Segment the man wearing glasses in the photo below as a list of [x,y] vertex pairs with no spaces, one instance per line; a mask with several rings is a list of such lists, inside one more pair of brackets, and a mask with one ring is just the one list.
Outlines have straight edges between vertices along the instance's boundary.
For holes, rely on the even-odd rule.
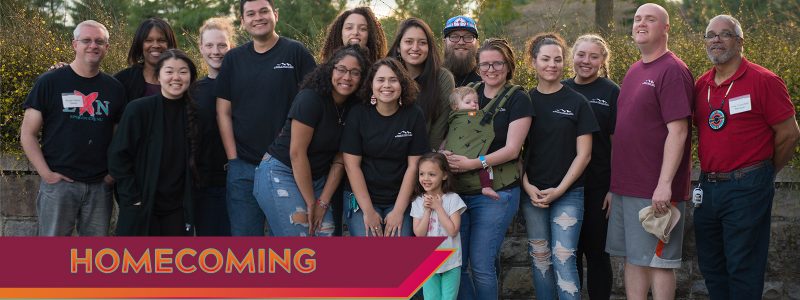
[[[37,199],[38,228],[40,236],[70,236],[76,228],[79,236],[100,236],[107,235],[112,207],[112,180],[107,171],[107,149],[113,134],[113,128],[120,118],[125,101],[124,88],[120,82],[99,70],[101,62],[108,50],[109,33],[105,26],[93,20],[88,20],[76,25],[72,47],[75,51],[75,59],[67,66],[41,75],[23,103],[25,112],[20,135],[20,142],[27,157],[41,178]],[[38,139],[41,130],[41,147]]]
[[478,35],[476,23],[472,18],[465,16],[456,16],[451,18],[447,21],[443,30],[445,50],[443,66],[453,73],[456,87],[465,86],[470,83],[482,81],[477,72],[476,59],[478,44],[477,39]]
[[743,58],[744,35],[739,21],[728,15],[718,15],[710,20],[704,36],[706,50],[713,67],[699,78],[695,85],[694,121],[698,131],[698,152],[702,172],[694,201],[695,207],[694,218],[699,267],[704,277],[711,299],[761,299],[762,295],[770,232],[771,209],[773,200],[775,175],[791,158],[800,135],[793,105],[784,81],[772,72]]

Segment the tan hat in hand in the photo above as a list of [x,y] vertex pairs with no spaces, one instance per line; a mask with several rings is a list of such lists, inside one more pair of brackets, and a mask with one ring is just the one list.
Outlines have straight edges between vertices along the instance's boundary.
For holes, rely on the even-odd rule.
[[672,204],[669,211],[665,214],[657,216],[651,205],[639,210],[639,220],[646,231],[656,236],[660,240],[665,243],[668,243],[671,232],[677,224],[680,219],[681,215],[680,211]]

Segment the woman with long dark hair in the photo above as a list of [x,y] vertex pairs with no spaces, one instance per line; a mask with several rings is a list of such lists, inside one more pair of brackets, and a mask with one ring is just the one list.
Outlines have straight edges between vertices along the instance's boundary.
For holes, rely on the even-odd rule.
[[425,121],[420,108],[414,104],[417,91],[416,84],[398,61],[392,58],[384,58],[373,64],[360,93],[364,103],[354,107],[348,117],[341,144],[341,149],[349,183],[344,192],[345,217],[351,236],[410,236],[412,232],[411,218],[408,209],[417,179],[417,161],[422,154],[430,151],[425,128]]
[[284,127],[271,145],[255,172],[254,195],[267,218],[273,236],[329,236],[333,234],[334,228],[332,212],[329,208],[330,202],[344,174],[344,168],[339,147],[345,127],[345,121],[352,105],[357,102],[356,92],[364,81],[367,62],[358,46],[348,46],[335,52],[329,60],[320,65],[305,78],[300,91],[294,100]]
[[127,60],[129,67],[115,74],[114,77],[122,83],[126,90],[126,96],[129,103],[132,100],[146,96],[154,95],[160,92],[159,82],[157,78],[156,65],[160,59],[161,54],[168,49],[177,48],[177,43],[174,32],[170,25],[162,19],[158,18],[150,18],[143,21],[138,27],[135,33],[127,55]]
[[394,41],[390,47],[387,56],[398,59],[419,86],[420,93],[417,97],[417,103],[422,109],[425,116],[430,148],[438,150],[447,132],[447,121],[450,111],[449,96],[455,86],[453,75],[441,66],[441,55],[438,49],[431,29],[423,20],[416,18],[410,18],[403,21],[399,26]]
[[182,50],[170,49],[162,53],[154,69],[161,88],[158,94],[141,98],[129,103],[118,126],[109,149],[109,172],[117,183],[119,213],[116,235],[125,236],[137,235],[146,236],[179,236],[192,234],[193,212],[191,197],[191,187],[197,173],[194,159],[198,149],[197,111],[193,99],[188,91],[197,76],[197,70],[191,59]]
[[530,130],[529,137],[530,144],[522,184],[527,196],[521,206],[525,220],[532,263],[531,269],[537,299],[580,299],[581,295],[575,252],[580,235],[584,206],[584,171],[591,158],[592,134],[598,130],[598,126],[588,102],[584,96],[561,83],[569,51],[563,39],[557,33],[541,33],[529,40],[526,52],[536,74],[538,85],[529,92],[537,118]]

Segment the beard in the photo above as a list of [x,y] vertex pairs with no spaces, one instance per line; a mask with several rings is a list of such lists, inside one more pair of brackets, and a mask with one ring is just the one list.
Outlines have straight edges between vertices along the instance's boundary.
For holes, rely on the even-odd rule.
[[707,49],[707,55],[710,61],[715,65],[724,64],[728,62],[732,58],[736,55],[737,52],[735,48],[729,48],[724,51],[718,55],[716,55],[712,54],[712,49]]
[[465,58],[457,55],[452,47],[445,47],[444,56],[443,66],[452,72],[457,77],[463,76],[469,73],[474,71],[477,65],[476,59],[477,53],[477,49],[471,47]]

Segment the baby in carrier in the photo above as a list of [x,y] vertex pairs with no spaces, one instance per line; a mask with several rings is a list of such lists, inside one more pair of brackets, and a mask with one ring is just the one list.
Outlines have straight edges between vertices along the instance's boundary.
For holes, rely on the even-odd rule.
[[[480,123],[483,116],[483,112],[479,110],[479,104],[478,95],[474,88],[464,86],[454,89],[449,98],[452,111],[449,117],[449,129],[446,139],[443,143],[443,149],[453,152],[454,154],[463,155],[467,157],[480,157],[486,154],[490,145],[494,138],[494,131],[492,126],[486,126]],[[499,199],[499,195],[492,187],[493,180],[492,167],[477,170],[482,194],[496,200]],[[469,180],[467,176],[457,176],[456,185],[465,185],[464,180]]]

